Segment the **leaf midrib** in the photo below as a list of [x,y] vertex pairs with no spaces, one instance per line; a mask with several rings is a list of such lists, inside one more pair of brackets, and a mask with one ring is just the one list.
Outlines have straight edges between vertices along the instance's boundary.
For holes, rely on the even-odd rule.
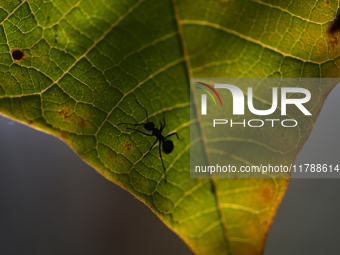
[[[177,0],[172,0],[174,9],[175,19],[176,19],[178,32],[181,40],[182,49],[188,73],[189,78],[193,78],[193,74],[190,62],[190,60],[182,28],[182,24],[178,8]],[[230,247],[226,223],[223,210],[221,201],[220,199],[217,181],[215,178],[211,178],[213,185],[215,195],[221,223],[223,228],[223,232],[224,238],[226,242],[227,253],[229,253],[229,247]],[[202,129],[202,125],[201,124],[202,122],[199,115],[197,115],[198,123],[200,131],[202,138],[206,158],[208,162],[211,166],[210,162],[211,162],[208,152],[207,154],[207,149],[206,138]],[[195,101],[196,97],[194,95],[194,104],[197,111],[197,102]],[[195,93],[195,90],[190,90],[194,93]],[[189,87],[190,85],[191,87],[190,81],[189,79]]]

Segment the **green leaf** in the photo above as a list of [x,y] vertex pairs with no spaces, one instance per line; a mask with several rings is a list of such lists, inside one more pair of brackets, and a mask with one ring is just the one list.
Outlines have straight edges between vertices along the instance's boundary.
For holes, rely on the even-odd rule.
[[[96,0],[14,1],[0,0],[0,111],[5,115],[57,136],[65,141],[87,162],[107,178],[132,193],[146,204],[198,254],[261,254],[270,225],[288,184],[289,179],[190,179],[189,168],[189,77],[339,77],[339,57],[338,32],[332,34],[327,31],[337,13],[338,1],[319,1],[285,0],[277,1],[259,0],[243,1],[235,0],[199,1],[179,0],[130,0],[122,1]],[[175,149],[171,154],[164,155],[165,173],[160,160],[157,146],[144,158],[155,138],[127,130],[125,125],[117,126],[120,122],[140,123],[146,120],[144,111],[136,104],[137,99],[148,111],[150,120],[158,124],[165,117],[166,125],[163,133],[178,132],[180,140],[174,139]],[[302,123],[304,127],[293,150],[287,150],[283,144],[277,145],[276,150],[286,162],[292,163],[308,137],[318,114],[332,86],[318,87],[319,95],[313,102],[313,117]],[[22,51],[23,57],[13,57],[14,51]],[[256,154],[243,154],[244,160]],[[268,140],[266,145],[270,148],[274,140]],[[273,154],[269,149],[265,152],[269,157]]]

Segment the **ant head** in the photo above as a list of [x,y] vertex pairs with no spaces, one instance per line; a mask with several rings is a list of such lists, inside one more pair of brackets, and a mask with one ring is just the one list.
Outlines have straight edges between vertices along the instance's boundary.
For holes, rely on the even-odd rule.
[[168,154],[172,152],[174,148],[174,145],[172,141],[171,140],[167,140],[163,142],[163,147],[162,145],[164,153]]
[[153,130],[155,126],[153,122],[148,122],[144,124],[144,128],[148,131],[152,131]]

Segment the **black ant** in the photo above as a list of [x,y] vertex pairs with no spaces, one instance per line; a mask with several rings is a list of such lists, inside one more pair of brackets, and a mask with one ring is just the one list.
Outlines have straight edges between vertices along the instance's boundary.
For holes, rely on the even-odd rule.
[[160,123],[160,128],[155,128],[155,124],[154,123],[149,121],[148,116],[148,114],[145,108],[136,100],[136,101],[139,105],[144,110],[146,114],[147,122],[145,123],[134,124],[130,123],[119,123],[118,125],[126,124],[129,125],[138,126],[143,125],[146,130],[148,131],[152,131],[152,134],[148,134],[141,131],[137,129],[130,128],[126,128],[132,130],[133,130],[145,135],[150,136],[154,136],[157,138],[156,140],[145,155],[145,156],[150,152],[157,142],[158,140],[159,142],[159,152],[162,163],[165,172],[165,168],[161,152],[161,148],[163,149],[164,153],[168,154],[172,152],[174,148],[174,144],[171,140],[167,140],[165,139],[171,136],[176,134],[178,140],[179,138],[177,133],[172,133],[165,136],[162,135],[162,132],[165,126],[165,121],[164,117],[163,120],[164,124]]

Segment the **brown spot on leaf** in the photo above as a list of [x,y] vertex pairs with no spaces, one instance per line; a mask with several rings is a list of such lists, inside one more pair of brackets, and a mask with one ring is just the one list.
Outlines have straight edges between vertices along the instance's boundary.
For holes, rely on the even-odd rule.
[[331,36],[330,43],[333,48],[333,50],[335,46],[338,45],[338,38],[333,36],[332,38]]
[[62,139],[66,140],[70,138],[69,137],[67,133],[65,132],[61,132],[61,135]]
[[65,119],[71,118],[71,111],[69,107],[66,107],[64,108],[60,111],[58,113],[59,116]]
[[88,126],[87,121],[86,123],[85,119],[81,118],[79,122],[78,121],[78,126],[82,128],[84,128]]
[[126,151],[131,152],[132,148],[132,144],[128,141],[126,141],[123,145],[125,150],[128,150]]
[[272,189],[268,188],[263,188],[261,191],[261,196],[266,200],[270,200],[272,196]]
[[28,120],[27,124],[28,123],[30,126],[33,122],[33,120]]
[[110,159],[113,159],[114,157],[111,153],[109,156]]
[[12,52],[12,57],[13,59],[19,61],[17,60],[21,60],[24,56],[24,52],[20,50],[16,50]]

